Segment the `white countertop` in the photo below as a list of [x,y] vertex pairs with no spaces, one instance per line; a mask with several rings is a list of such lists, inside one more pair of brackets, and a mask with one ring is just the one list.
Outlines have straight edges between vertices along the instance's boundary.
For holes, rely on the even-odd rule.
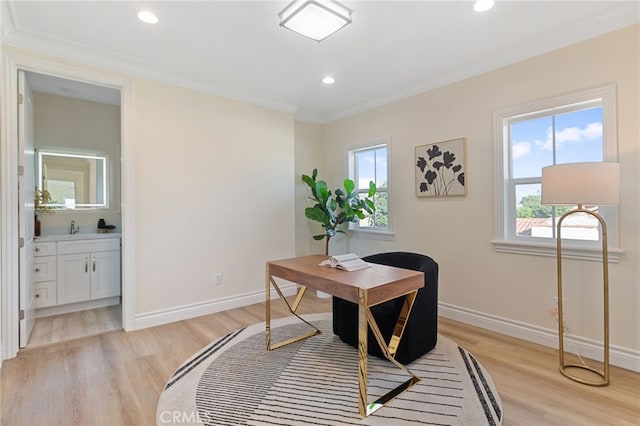
[[64,241],[90,239],[120,238],[121,238],[121,233],[117,232],[112,232],[110,233],[82,233],[72,234],[46,235],[42,235],[39,237],[34,237],[34,242],[41,242]]

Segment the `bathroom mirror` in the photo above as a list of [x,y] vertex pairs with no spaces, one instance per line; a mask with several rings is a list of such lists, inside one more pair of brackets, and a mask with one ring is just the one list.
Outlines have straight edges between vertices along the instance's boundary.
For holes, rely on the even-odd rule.
[[38,163],[38,190],[48,189],[53,201],[49,206],[58,208],[85,209],[108,208],[108,157],[105,155],[63,152],[58,152],[51,150],[40,150],[37,155]]

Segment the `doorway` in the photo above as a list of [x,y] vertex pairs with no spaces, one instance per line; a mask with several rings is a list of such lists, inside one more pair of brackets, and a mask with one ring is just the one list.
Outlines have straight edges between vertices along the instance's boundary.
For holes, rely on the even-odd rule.
[[34,192],[31,188],[19,188],[19,219],[26,223],[24,235],[26,255],[20,257],[20,292],[20,309],[26,312],[19,328],[20,347],[33,347],[91,335],[122,328],[120,255],[121,217],[121,155],[120,90],[34,72],[19,71],[19,85],[24,87],[22,100],[29,108],[19,108],[19,122],[31,123],[30,129],[20,125],[18,139],[22,142],[21,131],[29,135],[30,142],[19,146],[19,159],[26,157],[20,182],[35,182],[35,195],[46,195],[47,204],[35,203],[36,232],[30,232],[34,212],[28,208]]
[[[81,65],[74,65],[15,51],[2,51],[4,70],[2,78],[4,94],[18,94],[18,70],[26,71],[118,90],[120,94],[121,104],[121,158],[116,159],[122,166],[120,173],[121,206],[128,206],[121,209],[121,222],[122,226],[121,247],[122,262],[121,267],[121,327],[127,332],[135,329],[133,278],[135,274],[135,266],[133,260],[135,231],[134,220],[134,182],[132,134],[131,129],[132,113],[132,83],[130,79],[89,69]],[[0,352],[2,360],[15,357],[19,349],[20,300],[18,287],[20,262],[19,244],[15,242],[20,241],[18,204],[18,126],[18,96],[4,96],[0,105],[0,117],[3,125],[0,130],[0,248],[2,255],[0,259]]]

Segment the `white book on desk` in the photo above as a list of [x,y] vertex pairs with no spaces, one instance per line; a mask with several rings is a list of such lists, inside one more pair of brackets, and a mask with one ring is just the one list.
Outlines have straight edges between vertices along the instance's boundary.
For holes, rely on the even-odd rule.
[[347,271],[354,271],[371,267],[371,265],[360,258],[360,257],[353,253],[331,256],[326,260],[320,263],[321,266],[325,266],[340,269]]

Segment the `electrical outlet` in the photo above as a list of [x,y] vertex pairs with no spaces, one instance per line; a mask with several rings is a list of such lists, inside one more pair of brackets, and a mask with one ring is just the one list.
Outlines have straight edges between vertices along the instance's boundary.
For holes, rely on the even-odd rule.
[[553,301],[551,306],[549,307],[548,311],[549,315],[555,318],[557,322],[558,310],[558,306],[557,302],[558,298],[557,297],[553,297]]
[[214,284],[217,285],[222,285],[223,281],[223,274],[221,273],[216,273],[214,276]]
[[[553,297],[553,306],[548,309],[548,313],[558,322],[558,316],[559,312],[558,303],[558,296]],[[570,333],[570,329],[567,325],[566,311],[567,310],[563,309],[563,329],[564,333],[568,334]],[[564,297],[562,300],[563,308],[566,304],[566,300]]]

